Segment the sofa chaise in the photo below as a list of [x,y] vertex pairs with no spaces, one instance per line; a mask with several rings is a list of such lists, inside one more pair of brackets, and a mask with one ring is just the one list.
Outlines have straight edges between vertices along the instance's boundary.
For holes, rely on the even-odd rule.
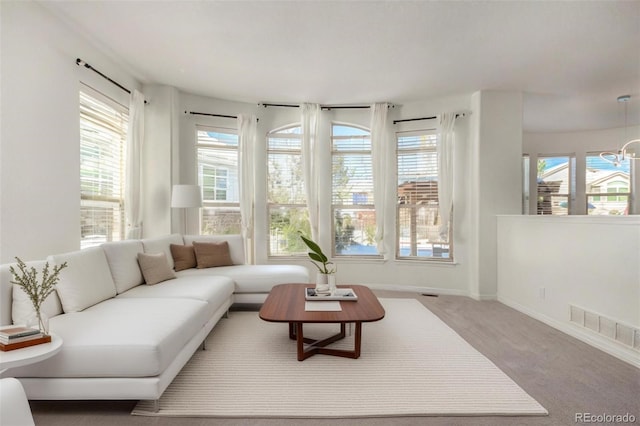
[[[49,256],[47,260],[51,265],[67,262],[68,266],[61,271],[56,290],[46,301],[42,310],[49,318],[49,330],[63,338],[62,350],[52,357],[41,362],[0,372],[0,377],[17,377],[23,385],[29,399],[112,399],[157,400],[230,307],[233,303],[261,303],[274,285],[293,282],[309,282],[308,269],[298,265],[245,265],[243,239],[238,235],[212,236],[194,236],[173,234],[163,237],[107,243],[79,251]],[[34,314],[30,301],[19,287],[10,283],[9,265],[1,265],[0,270],[0,319],[2,325],[24,323]],[[228,250],[226,266],[202,267],[198,256],[195,267],[185,267],[181,259],[180,269],[174,259],[175,251],[191,251],[194,246]],[[158,270],[171,275],[154,284],[149,281]],[[35,261],[26,263],[40,272],[46,261]],[[153,271],[146,262],[160,266]]]

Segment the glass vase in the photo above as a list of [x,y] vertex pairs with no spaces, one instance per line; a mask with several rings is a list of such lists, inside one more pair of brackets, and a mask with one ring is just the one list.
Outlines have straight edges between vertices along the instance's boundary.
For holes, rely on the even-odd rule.
[[37,329],[44,334],[47,335],[49,334],[49,320],[48,316],[44,313],[40,311],[36,311],[28,318],[26,326],[32,328]]

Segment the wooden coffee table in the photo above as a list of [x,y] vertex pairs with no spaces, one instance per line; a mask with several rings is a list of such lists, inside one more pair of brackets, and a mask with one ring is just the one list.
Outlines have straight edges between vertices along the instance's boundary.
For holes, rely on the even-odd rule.
[[[316,354],[332,355],[356,359],[360,357],[362,330],[362,323],[381,320],[385,315],[384,309],[369,288],[360,285],[338,286],[352,288],[358,297],[358,301],[340,301],[342,311],[305,311],[305,288],[314,286],[311,284],[281,284],[273,287],[259,313],[261,319],[271,322],[285,322],[289,324],[289,337],[297,342],[297,360],[301,361]],[[303,332],[304,323],[333,323],[340,324],[340,332],[330,337],[320,340],[305,338]],[[354,350],[345,350],[326,348],[327,345],[342,339],[346,336],[345,327],[346,323],[355,323]],[[305,350],[304,343],[309,345]]]

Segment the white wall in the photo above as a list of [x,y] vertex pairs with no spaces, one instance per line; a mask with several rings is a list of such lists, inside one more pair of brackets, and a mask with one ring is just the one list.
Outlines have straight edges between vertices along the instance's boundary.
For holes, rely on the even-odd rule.
[[0,54],[1,118],[0,141],[0,262],[7,262],[18,256],[25,260],[44,258],[47,254],[80,249],[79,174],[79,81],[85,81],[95,88],[117,100],[127,94],[74,62],[78,56],[131,89],[137,87],[137,82],[108,58],[53,16],[40,4],[32,2],[4,2],[0,3]]
[[515,214],[521,211],[521,201],[522,113],[522,94],[518,92],[483,91],[475,93],[472,98],[472,109],[474,113],[471,118],[472,123],[470,156],[468,180],[469,188],[468,206],[471,224],[470,242],[469,295],[479,299],[495,299],[497,290],[496,257],[496,214]]
[[573,305],[631,326],[640,327],[640,219],[636,216],[625,217],[553,216],[499,216],[498,224],[498,300],[527,314],[640,367],[640,353],[600,335],[576,326],[569,321],[569,304]]

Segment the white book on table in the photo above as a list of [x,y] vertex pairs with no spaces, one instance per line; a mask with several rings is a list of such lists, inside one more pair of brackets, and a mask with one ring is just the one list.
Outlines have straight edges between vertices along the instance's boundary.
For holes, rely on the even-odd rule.
[[341,306],[339,301],[305,301],[305,311],[342,311]]

